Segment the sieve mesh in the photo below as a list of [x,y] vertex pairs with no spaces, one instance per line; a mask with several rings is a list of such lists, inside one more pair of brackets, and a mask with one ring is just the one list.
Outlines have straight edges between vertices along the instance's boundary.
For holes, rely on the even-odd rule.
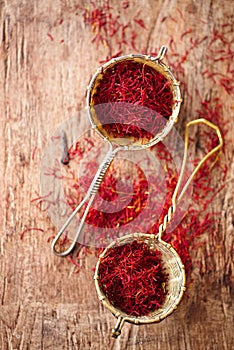
[[[127,235],[111,243],[103,252],[100,256],[97,264],[94,279],[99,298],[102,302],[117,318],[130,323],[139,324],[144,324],[158,322],[162,320],[175,310],[181,299],[185,289],[185,274],[184,267],[178,254],[169,244],[157,238],[158,236],[141,233],[131,235]],[[161,252],[162,263],[168,275],[167,292],[164,303],[160,308],[146,315],[137,317],[129,315],[124,312],[120,309],[113,306],[103,292],[99,280],[99,267],[102,260],[109,251],[115,247],[125,245],[130,243],[135,240],[140,243],[143,242],[147,244],[150,250],[157,250]],[[120,334],[121,329],[118,325],[113,332],[114,337]]]

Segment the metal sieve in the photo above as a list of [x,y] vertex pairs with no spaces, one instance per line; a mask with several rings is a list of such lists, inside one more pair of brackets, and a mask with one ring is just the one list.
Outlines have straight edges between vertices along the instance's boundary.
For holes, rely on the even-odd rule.
[[[176,206],[183,196],[195,175],[207,159],[222,148],[223,144],[223,141],[221,133],[218,127],[205,119],[198,119],[187,123],[185,130],[184,155],[180,173],[177,184],[172,197],[172,204],[167,213],[162,224],[159,227],[158,235],[152,235],[141,233],[137,233],[123,236],[110,244],[101,254],[97,263],[94,277],[96,289],[100,300],[103,304],[118,320],[116,325],[112,332],[112,337],[117,338],[120,334],[123,326],[126,321],[137,325],[155,323],[159,322],[171,314],[176,309],[182,298],[185,288],[185,273],[183,264],[179,256],[173,247],[169,244],[162,240],[162,235],[176,210]],[[118,246],[122,246],[130,243],[135,240],[138,242],[145,242],[150,250],[159,250],[162,254],[162,264],[169,276],[168,278],[167,287],[168,292],[166,295],[164,304],[158,309],[147,315],[137,317],[126,314],[120,309],[113,306],[103,292],[100,284],[99,275],[99,268],[103,260],[110,250]],[[185,169],[188,152],[189,127],[193,125],[201,124],[201,123],[206,125],[216,131],[219,140],[219,144],[204,156],[204,157],[195,168],[178,195]]]
[[[159,142],[169,133],[177,119],[180,107],[182,101],[180,92],[179,83],[175,78],[168,66],[164,63],[162,61],[167,50],[164,45],[160,50],[158,57],[154,57],[142,55],[132,55],[115,58],[105,64],[99,69],[97,71],[92,78],[87,91],[87,105],[89,118],[92,126],[97,132],[109,145],[109,151],[99,167],[95,176],[84,198],[72,213],[58,233],[52,243],[52,250],[55,255],[63,257],[71,253],[75,246],[84,225],[85,220],[100,186],[103,178],[113,159],[118,151],[129,150],[140,150],[148,148]],[[111,137],[114,135],[108,135],[103,127],[97,118],[98,114],[103,113],[103,104],[94,106],[94,94],[107,68],[112,67],[120,62],[124,62],[129,60],[138,63],[142,63],[149,66],[164,76],[170,86],[173,97],[172,113],[163,125],[160,131],[159,131],[149,139],[139,140],[127,135],[127,137]],[[63,251],[57,251],[56,247],[61,236],[79,211],[88,203],[81,218],[77,231],[69,248]],[[143,114],[152,113],[149,109],[129,103],[127,103],[127,109],[137,114],[141,113],[143,109]],[[115,108],[117,106],[118,113],[123,114],[123,105],[126,112],[126,103],[114,103]],[[113,104],[108,104],[113,108]]]

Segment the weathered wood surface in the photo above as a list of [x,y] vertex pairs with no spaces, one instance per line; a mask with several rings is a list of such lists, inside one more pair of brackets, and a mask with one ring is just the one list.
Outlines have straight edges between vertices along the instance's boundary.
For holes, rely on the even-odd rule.
[[[201,75],[201,66],[205,66],[206,40],[196,50],[196,57],[190,59],[186,65],[187,82],[190,93],[194,96],[192,105],[184,102],[181,119],[181,131],[184,121],[195,115],[198,107],[194,82],[199,83],[204,96],[219,95],[224,104],[223,109],[224,117],[229,123],[225,149],[221,162],[228,165],[228,173],[225,187],[210,205],[210,210],[221,211],[213,238],[208,241],[205,249],[213,254],[211,259],[206,258],[202,249],[194,254],[194,259],[202,259],[205,264],[210,264],[209,271],[202,274],[198,269],[193,272],[194,283],[190,289],[190,298],[185,297],[177,312],[160,324],[141,327],[126,325],[119,340],[110,339],[110,330],[115,322],[114,318],[99,305],[94,287],[92,268],[95,264],[95,257],[86,257],[85,268],[78,274],[73,274],[73,267],[68,261],[53,256],[47,239],[51,233],[51,224],[44,213],[39,212],[29,201],[40,191],[40,163],[43,150],[49,137],[62,122],[76,113],[85,105],[85,90],[91,75],[99,65],[98,61],[110,53],[102,44],[97,48],[91,44],[92,37],[88,28],[83,25],[82,13],[76,5],[84,6],[89,2],[70,0],[63,1],[55,0],[28,1],[2,0],[0,4],[0,145],[1,153],[0,162],[1,224],[0,295],[0,349],[83,349],[155,349],[228,350],[234,347],[233,318],[233,177],[234,172],[233,151],[233,97]],[[144,19],[148,29],[141,32],[137,40],[139,47],[167,44],[172,36],[177,43],[178,53],[184,52],[185,40],[181,39],[181,34],[192,28],[195,36],[209,36],[216,25],[228,23],[233,25],[234,3],[228,0],[221,1],[196,1],[189,0],[141,1],[133,0],[129,10],[124,12],[126,21],[140,10],[140,17]],[[26,227],[39,227],[44,229],[45,233],[34,231],[25,234],[21,241],[20,234]],[[217,62],[218,71],[225,71],[225,63]],[[214,177],[214,182],[220,182],[220,175]],[[185,20],[179,20],[179,9]],[[37,147],[33,161],[31,152]],[[116,1],[112,4],[118,8],[120,2]],[[175,17],[177,21],[161,19]],[[52,33],[53,42],[46,33]],[[64,23],[58,24],[62,17]]]

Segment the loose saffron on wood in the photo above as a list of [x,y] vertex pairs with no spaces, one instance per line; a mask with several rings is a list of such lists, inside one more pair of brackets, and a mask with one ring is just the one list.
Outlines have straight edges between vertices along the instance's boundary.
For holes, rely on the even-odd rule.
[[[106,173],[99,190],[99,197],[105,201],[108,208],[111,204],[113,210],[105,212],[105,202],[102,205],[103,210],[91,208],[86,220],[89,225],[89,233],[94,241],[98,243],[102,242],[106,244],[115,237],[115,233],[114,229],[122,226],[129,230],[129,225],[131,225],[132,232],[145,231],[145,221],[148,225],[147,233],[152,234],[158,234],[158,227],[162,222],[171,204],[171,197],[177,182],[177,175],[171,155],[162,143],[159,143],[150,149],[162,163],[165,172],[166,182],[164,182],[164,176],[156,174],[146,179],[141,169],[137,167],[137,174],[132,180],[131,185],[126,183],[121,189],[125,194],[120,195],[119,191],[116,187],[116,181],[120,180],[116,172],[118,168],[119,164],[114,161],[113,165]],[[192,268],[191,253],[192,249],[197,249],[197,240],[205,232],[211,236],[215,220],[215,214],[210,214],[205,216],[200,212],[200,208],[194,208],[194,206],[185,213],[178,214],[181,208],[177,208],[177,214],[185,219],[173,231],[169,230],[164,234],[164,240],[172,245],[179,254],[185,267],[187,278],[190,277]],[[73,145],[68,151],[70,162],[68,167],[64,165],[64,191],[67,204],[74,210],[77,204],[82,198],[82,187],[86,190],[92,178],[92,168],[96,169],[99,165],[95,162],[91,163],[88,159],[84,166],[88,171],[77,179],[74,172],[73,180],[67,180],[70,167],[75,167],[86,159],[88,154],[87,149],[91,149],[95,146],[90,144],[91,140],[85,137]],[[198,183],[194,180],[196,184],[193,196],[196,202],[207,203],[208,199],[210,200],[209,193],[214,192],[211,184],[206,182],[211,180],[209,167],[213,160],[211,160],[201,169],[198,177]],[[147,205],[148,195],[148,182],[149,180],[156,196],[150,195],[151,206]],[[158,203],[163,202],[163,210]],[[207,146],[210,150],[214,145],[213,144]],[[128,205],[121,206],[126,200]],[[96,144],[97,152],[101,152]],[[166,193],[162,192],[162,188],[165,188]],[[102,226],[102,231],[97,230]],[[139,222],[138,218],[138,214],[141,219]],[[121,211],[118,207],[122,207]]]
[[134,316],[145,316],[161,307],[164,303],[167,292],[167,287],[168,275],[162,261],[162,253],[158,250],[153,250],[148,247],[146,243],[142,242],[137,242],[136,240],[131,243],[113,248],[104,256],[100,263],[99,270],[99,279],[102,290],[112,305],[129,315]]
[[[209,36],[199,37],[195,38],[194,33],[190,30],[180,34],[186,42],[184,54],[178,54],[178,52],[183,52],[180,42],[176,43],[172,36],[169,43],[171,54],[168,58],[169,64],[180,76],[180,80],[184,81],[183,86],[186,98],[192,101],[192,96],[189,92],[186,83],[186,74],[191,58],[195,63],[197,52],[200,56],[200,51],[196,49],[203,41],[207,41],[206,51],[207,50],[206,59],[208,63],[209,71],[207,69],[201,74],[206,76],[207,80],[211,79],[219,88],[219,92],[223,87],[229,95],[233,95],[234,91],[232,75],[234,71],[233,66],[233,38],[229,35],[227,30],[232,31],[232,24],[224,24],[221,26],[216,23],[216,27]],[[102,45],[108,48],[110,52],[108,57],[105,62],[112,57],[129,52],[129,48],[134,49],[137,43],[133,36],[138,32],[138,26],[141,20],[137,23],[134,16],[132,21],[127,23],[121,23],[122,16],[119,16],[115,8],[110,7],[108,1],[104,1],[101,5],[91,2],[84,12],[84,22],[91,27],[94,38],[92,43],[98,46]],[[196,238],[201,237],[206,231],[210,237],[213,233],[214,213],[209,213],[204,216],[199,210],[195,209],[194,205],[188,212],[185,219],[177,228],[174,232],[165,232],[164,239],[175,247],[181,257],[186,269],[187,277],[191,272],[192,261],[190,256],[192,250],[197,248]],[[199,186],[194,187],[196,188],[194,195],[195,199],[200,199],[200,204],[206,206],[209,201],[207,199],[209,194],[215,192],[215,187],[211,183],[211,177],[206,167],[201,170],[201,177],[205,180],[202,185],[201,180],[198,176]],[[222,107],[217,110],[216,106],[212,107],[214,99],[207,101],[200,101],[200,110],[197,111],[199,115],[218,123],[224,126]],[[41,202],[48,200],[42,197],[31,201],[41,210]],[[178,8],[175,13],[177,20],[185,20],[183,15]],[[158,233],[158,221],[155,224],[148,233]],[[161,18],[161,24],[169,20],[174,21],[176,20],[170,16]],[[124,1],[121,6],[125,10],[130,6],[129,1]],[[74,154],[80,156],[84,155],[84,151],[76,149]],[[222,162],[218,169],[223,171],[224,180],[227,172],[227,168],[222,169]],[[170,182],[168,186],[168,190],[173,191],[173,184]],[[155,55],[155,47],[152,53],[149,47],[147,54]],[[23,231],[21,237],[22,239],[25,232],[31,230],[31,228]],[[53,41],[52,35],[48,32],[48,38]],[[137,51],[143,52],[142,48],[137,47]],[[166,159],[166,154],[161,153],[162,157]],[[220,52],[220,41],[222,44],[222,49]],[[34,160],[35,150],[31,158]],[[219,61],[222,61],[222,65],[218,66]],[[224,100],[219,100],[221,106]],[[139,190],[139,197],[143,194]],[[112,54],[118,50],[118,54]],[[107,190],[103,196],[107,196]],[[111,200],[111,194],[107,199]],[[115,190],[112,195],[116,196]],[[122,78],[120,87],[124,80]],[[201,18],[201,23],[205,22]],[[52,175],[56,177],[56,172]],[[197,62],[201,62],[198,58]],[[198,89],[202,88],[202,84]],[[100,191],[104,191],[104,187]]]
[[[112,228],[116,228],[135,220],[141,213],[144,209],[146,205],[148,197],[148,182],[143,171],[138,167],[136,167],[136,172],[135,177],[131,182],[131,184],[122,184],[120,193],[116,187],[117,183],[116,172],[114,166],[107,170],[107,171],[98,191],[99,196],[96,198],[95,205],[99,208],[90,208],[89,212],[86,218],[85,222],[93,227],[95,233],[95,227],[100,228],[108,229]],[[70,181],[64,190],[67,204],[74,210],[82,198],[82,191],[80,187],[83,183],[85,184],[91,182],[88,174],[92,170],[87,168],[88,169],[87,173],[79,178],[79,182],[76,178],[74,181]],[[97,168],[98,164],[95,163],[91,165]],[[77,181],[78,181],[79,185],[77,185]]]
[[116,62],[106,68],[102,68],[102,71],[96,80],[93,89],[91,101],[91,105],[94,106],[97,122],[101,130],[110,138],[132,138],[136,140],[140,139],[142,143],[147,142],[160,132],[161,132],[172,114],[174,102],[172,88],[172,82],[167,79],[162,73],[145,63],[136,61],[133,58]]

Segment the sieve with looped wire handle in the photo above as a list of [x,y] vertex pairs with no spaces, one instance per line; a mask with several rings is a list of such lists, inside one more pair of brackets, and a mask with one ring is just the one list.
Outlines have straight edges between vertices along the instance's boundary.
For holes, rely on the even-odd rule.
[[[172,197],[172,204],[167,213],[162,224],[159,227],[158,235],[153,235],[141,233],[137,233],[123,236],[110,244],[101,254],[97,263],[94,277],[96,289],[100,300],[106,308],[110,310],[113,315],[118,319],[115,328],[113,329],[112,336],[116,339],[120,334],[123,326],[126,321],[137,325],[144,324],[156,323],[161,321],[171,314],[177,307],[181,300],[185,289],[186,276],[183,264],[178,254],[172,246],[164,241],[163,242],[162,235],[173,216],[176,210],[177,205],[183,196],[195,175],[207,159],[220,150],[223,145],[223,141],[221,133],[218,127],[205,119],[198,119],[187,123],[185,130],[184,155],[180,173],[177,184]],[[168,275],[167,292],[163,305],[159,308],[147,315],[137,317],[129,315],[112,305],[104,293],[103,293],[99,278],[99,271],[100,265],[109,251],[117,246],[122,246],[133,242],[135,240],[140,243],[143,242],[147,244],[149,250],[159,250],[162,254],[162,265],[165,269]],[[189,126],[202,123],[215,130],[218,136],[219,144],[208,153],[204,157],[197,165],[179,193],[186,165],[188,149]]]
[[[109,144],[109,151],[99,167],[84,198],[72,213],[57,234],[52,243],[52,250],[55,255],[63,257],[71,253],[79,239],[83,227],[90,208],[95,198],[105,174],[117,152],[127,150],[140,150],[148,148],[161,141],[170,131],[177,120],[182,100],[180,92],[179,83],[167,65],[162,61],[167,50],[163,45],[156,57],[141,55],[131,55],[115,58],[103,65],[94,75],[89,85],[87,95],[87,105],[89,118],[92,126],[102,138],[106,142]],[[162,122],[162,127],[152,134],[150,139],[144,139],[133,137],[129,134],[119,137],[117,133],[114,138],[112,133],[108,134],[99,121],[98,116],[104,113],[102,108],[104,104],[94,105],[94,96],[99,84],[107,69],[112,68],[122,62],[129,61],[139,63],[148,66],[155,71],[162,75],[166,80],[171,92],[172,98],[171,114],[166,122]],[[87,203],[87,205],[81,218],[76,232],[73,238],[70,247],[62,251],[57,250],[58,243],[60,238],[69,226],[71,222]],[[127,107],[137,115],[142,111],[142,107],[129,103]],[[118,114],[124,117],[123,105],[126,107],[124,103],[116,103],[115,106]],[[145,115],[151,111],[143,108],[143,109]],[[158,118],[162,120],[166,118]]]

